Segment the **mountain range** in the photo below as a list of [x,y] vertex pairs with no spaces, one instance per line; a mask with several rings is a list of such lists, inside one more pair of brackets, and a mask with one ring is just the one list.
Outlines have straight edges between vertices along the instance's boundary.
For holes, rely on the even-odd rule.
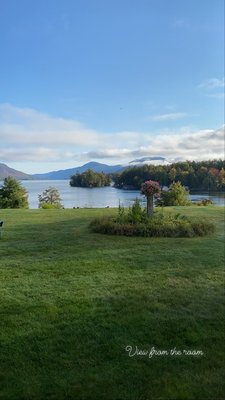
[[79,167],[72,168],[63,170],[53,171],[46,173],[40,174],[36,174],[32,175],[33,179],[47,179],[51,180],[58,179],[70,179],[71,176],[77,173],[82,173],[89,169],[90,169],[96,172],[113,173],[119,172],[123,170],[125,168],[121,165],[111,165],[113,166],[92,161],[91,161]]
[[93,161],[87,163],[81,166],[63,170],[51,171],[46,173],[36,174],[31,175],[18,171],[7,166],[6,164],[0,163],[0,181],[7,177],[11,176],[19,180],[32,180],[30,179],[39,180],[57,180],[70,179],[70,177],[78,172],[79,173],[85,172],[87,169],[91,169],[96,172],[112,173],[116,173],[121,172],[125,169],[135,166],[141,166],[147,164],[168,164],[169,162],[166,158],[162,157],[143,157],[145,158],[137,159],[132,161],[128,164],[124,165],[120,164],[114,165],[109,165]]

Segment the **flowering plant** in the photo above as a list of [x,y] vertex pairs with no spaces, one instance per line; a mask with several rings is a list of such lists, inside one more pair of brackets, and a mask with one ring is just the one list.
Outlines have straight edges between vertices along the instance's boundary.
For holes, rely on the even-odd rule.
[[159,182],[150,180],[149,181],[145,181],[141,186],[141,193],[146,196],[149,197],[147,196],[153,195],[160,192],[161,190],[161,188]]

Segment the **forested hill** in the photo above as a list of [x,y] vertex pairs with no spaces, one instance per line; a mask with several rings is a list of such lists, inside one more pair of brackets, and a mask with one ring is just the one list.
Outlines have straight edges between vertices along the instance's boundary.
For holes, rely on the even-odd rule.
[[135,189],[139,189],[142,183],[147,180],[154,180],[159,182],[163,186],[169,186],[174,181],[179,181],[190,189],[195,190],[216,190],[221,191],[225,190],[225,162],[222,160],[211,160],[209,161],[200,161],[202,162],[188,161],[175,163],[168,165],[160,165],[156,166],[152,165],[145,165],[141,167],[131,167],[119,174],[114,175],[115,186],[119,188]]
[[20,171],[14,169],[7,166],[6,164],[0,163],[0,180],[2,180],[10,176],[16,178],[14,179],[19,179],[23,180],[32,179],[32,176]]

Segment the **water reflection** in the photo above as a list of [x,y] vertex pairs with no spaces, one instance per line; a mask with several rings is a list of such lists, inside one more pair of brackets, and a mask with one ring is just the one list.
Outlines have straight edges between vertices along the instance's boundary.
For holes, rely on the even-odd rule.
[[[114,207],[118,207],[119,202],[126,207],[131,205],[136,198],[139,198],[143,205],[146,199],[141,195],[139,191],[131,190],[131,191],[113,188],[114,187],[94,188],[75,188],[70,186],[67,180],[41,180],[31,181],[22,181],[22,185],[26,188],[29,194],[29,208],[38,208],[38,195],[51,186],[59,190],[62,200],[62,202],[65,208],[82,207],[95,208]],[[191,200],[197,201],[205,198],[209,198],[217,205],[224,206],[224,193],[210,193],[210,194],[201,192],[197,193],[196,192],[190,195]]]

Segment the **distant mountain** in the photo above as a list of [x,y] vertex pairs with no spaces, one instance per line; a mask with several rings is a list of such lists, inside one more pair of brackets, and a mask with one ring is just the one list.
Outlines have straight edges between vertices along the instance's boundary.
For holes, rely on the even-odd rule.
[[138,159],[132,161],[125,165],[119,165],[121,164],[113,165],[109,165],[93,161],[87,163],[81,166],[63,170],[51,171],[47,173],[36,174],[30,175],[17,170],[13,169],[2,163],[0,163],[0,181],[7,177],[11,176],[19,180],[37,179],[44,180],[57,180],[70,179],[70,177],[78,172],[82,173],[89,169],[91,169],[96,172],[111,173],[117,173],[121,172],[126,169],[136,166],[142,166],[146,164],[150,164],[157,165],[159,164],[166,165],[170,163],[169,159],[159,156],[155,156],[151,157],[145,157]]
[[92,161],[92,162],[87,163],[82,166],[63,170],[53,171],[47,173],[37,174],[32,175],[33,180],[34,179],[38,179],[55,180],[70,179],[71,176],[77,173],[77,172],[82,173],[89,169],[91,169],[96,172],[113,173],[122,171],[122,170],[126,168],[121,165],[116,165],[112,166]]
[[142,166],[146,164],[152,164],[156,165],[161,164],[165,165],[170,163],[168,159],[160,156],[156,156],[152,157],[146,157],[134,160],[125,165],[109,165],[93,161],[87,163],[81,166],[63,170],[51,171],[47,173],[36,174],[32,175],[32,179],[49,180],[57,180],[70,179],[71,176],[77,173],[82,173],[89,169],[90,169],[96,172],[111,173],[116,173],[121,172],[125,169],[130,168],[136,166]]
[[25,180],[32,179],[32,176],[27,174],[20,171],[18,171],[7,166],[6,164],[0,163],[0,180],[4,180],[6,178],[10,176],[16,179],[21,180]]

